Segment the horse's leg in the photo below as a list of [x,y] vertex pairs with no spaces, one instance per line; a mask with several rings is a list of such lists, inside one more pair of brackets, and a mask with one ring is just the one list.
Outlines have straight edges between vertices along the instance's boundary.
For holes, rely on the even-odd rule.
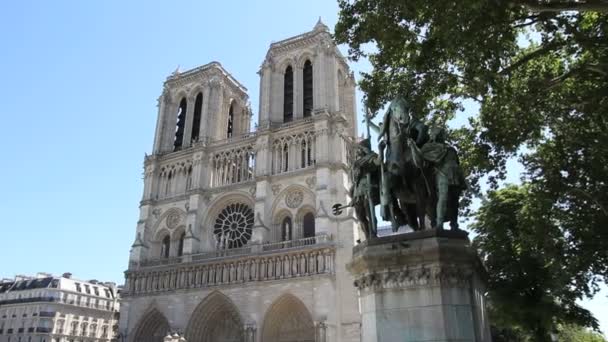
[[399,190],[397,193],[398,203],[395,203],[396,212],[398,213],[398,217],[402,223],[401,225],[407,224],[415,231],[419,230],[418,219],[417,221],[415,199],[408,198],[408,193],[404,190]]
[[398,214],[399,214],[399,210],[397,202],[398,201],[394,198],[392,202],[389,206],[390,215],[391,219],[391,224],[392,230],[393,232],[397,232],[399,228],[400,224]]
[[416,214],[419,221],[419,225],[421,230],[426,229],[426,221],[425,223],[427,209],[426,211],[428,198],[426,186],[424,180],[421,176],[415,183],[416,208]]
[[416,204],[406,204],[405,206],[406,214],[408,218],[408,222],[412,228],[412,229],[416,231],[420,229],[419,228],[417,216],[417,209]]

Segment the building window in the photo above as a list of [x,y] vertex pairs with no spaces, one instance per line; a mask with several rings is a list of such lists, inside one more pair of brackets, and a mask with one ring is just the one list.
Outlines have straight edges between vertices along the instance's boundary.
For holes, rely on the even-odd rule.
[[288,122],[292,121],[293,117],[293,70],[291,66],[288,66],[285,71],[284,78],[284,109],[283,116],[284,122]]
[[283,172],[287,172],[289,168],[289,148],[288,144],[284,144],[283,149]]
[[180,103],[178,110],[177,116],[177,120],[175,136],[174,145],[174,151],[180,150],[183,144],[183,140],[185,124],[186,120],[187,101],[184,97]]
[[185,232],[183,232],[180,236],[178,248],[178,256],[182,256],[183,254],[184,243],[185,237]]
[[304,63],[303,74],[303,117],[310,117],[312,112],[313,106],[313,72],[312,63],[308,60]]
[[285,217],[281,225],[281,233],[282,241],[288,241],[292,240],[292,221],[290,217]]
[[191,140],[194,141],[198,141],[199,139],[200,130],[200,126],[202,111],[202,105],[203,97],[202,92],[201,94],[200,91],[195,100],[194,114],[193,119],[193,124],[191,132]]
[[251,239],[254,220],[254,213],[250,206],[243,203],[233,203],[226,206],[217,216],[214,227],[214,233],[217,245],[217,249],[226,249],[243,247]]
[[170,257],[169,256],[170,248],[170,239],[169,235],[168,235],[163,238],[161,248],[161,257],[166,258]]
[[231,138],[233,136],[234,120],[234,105],[232,102],[229,109],[227,125],[227,138]]
[[308,214],[304,215],[302,223],[303,223],[303,237],[305,238],[314,237],[315,235],[315,218],[313,214],[311,213],[306,213]]

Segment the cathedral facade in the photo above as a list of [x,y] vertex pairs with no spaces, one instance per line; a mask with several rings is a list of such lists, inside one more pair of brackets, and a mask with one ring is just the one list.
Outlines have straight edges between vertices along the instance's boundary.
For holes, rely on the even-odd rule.
[[273,342],[360,341],[360,318],[353,280],[345,269],[355,238],[355,222],[350,211],[337,216],[332,214],[332,204],[348,202],[350,152],[348,143],[356,134],[355,81],[344,58],[332,40],[328,28],[319,21],[312,31],[271,44],[260,70],[259,120],[254,131],[250,128],[251,116],[246,89],[216,61],[185,72],[175,72],[167,78],[160,98],[153,153],[145,158],[144,190],[135,240],[131,250],[121,308],[120,337],[126,342],[161,342],[168,333],[180,335],[189,342],[254,341]]

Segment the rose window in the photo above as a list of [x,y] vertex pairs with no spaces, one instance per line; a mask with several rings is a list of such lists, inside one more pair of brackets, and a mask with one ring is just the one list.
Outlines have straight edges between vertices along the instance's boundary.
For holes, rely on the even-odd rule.
[[252,235],[252,230],[254,222],[254,212],[248,205],[240,203],[233,203],[225,207],[220,213],[216,219],[214,227],[214,233],[219,249],[239,248],[245,245],[250,239]]

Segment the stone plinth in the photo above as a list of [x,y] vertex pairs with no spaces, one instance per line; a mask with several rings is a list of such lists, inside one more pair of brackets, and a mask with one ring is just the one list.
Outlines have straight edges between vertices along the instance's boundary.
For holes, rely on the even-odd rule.
[[369,342],[421,342],[425,341],[442,342],[452,341],[465,342],[491,342],[488,318],[485,311],[484,286],[482,280],[483,269],[474,250],[470,245],[466,231],[422,231],[384,237],[361,243],[353,249],[353,260],[346,266],[353,275],[359,294],[359,305],[362,318],[362,341]]

